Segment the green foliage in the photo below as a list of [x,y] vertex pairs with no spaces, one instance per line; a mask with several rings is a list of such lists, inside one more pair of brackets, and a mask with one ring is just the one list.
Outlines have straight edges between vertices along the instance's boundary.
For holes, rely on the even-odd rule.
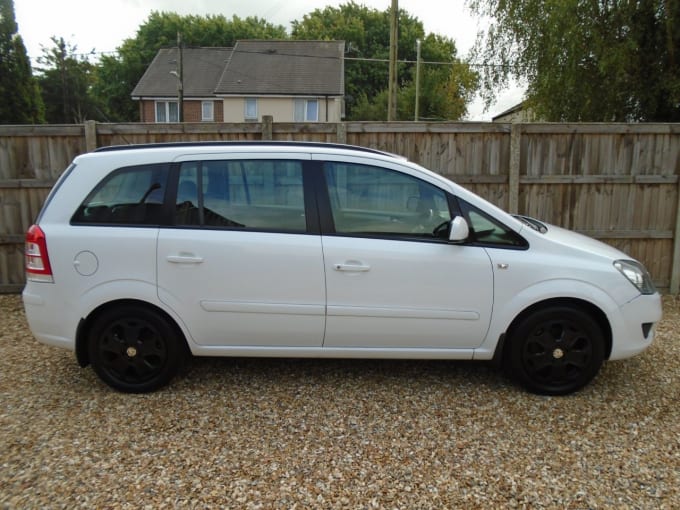
[[577,0],[472,0],[471,7],[476,13],[491,16],[495,20],[488,30],[485,47],[478,43],[477,55],[485,65],[484,81],[487,102],[493,99],[493,91],[507,84],[510,77],[527,80],[528,84],[527,102],[540,118],[553,121],[680,121],[680,2],[676,0],[603,1]]
[[[461,119],[467,112],[467,106],[472,100],[479,83],[478,75],[467,65],[461,62],[457,62],[443,70],[447,72],[442,76],[442,70],[429,68],[421,69],[419,116],[420,120],[436,120]],[[415,86],[412,82],[405,91],[406,101],[406,118],[413,118],[415,99]]]
[[19,35],[15,17],[13,0],[0,0],[0,124],[29,124],[43,122],[43,106],[35,79],[33,78],[29,59],[22,39]]
[[64,38],[51,37],[53,46],[49,48],[42,47],[42,55],[38,60],[40,74],[38,78],[42,97],[45,107],[45,114],[47,122],[52,124],[75,123],[81,123],[86,120],[102,120],[96,100],[93,95],[91,90],[94,77],[94,66],[83,56],[77,55],[77,47],[66,43]]
[[[344,40],[346,45],[346,57],[357,58],[389,59],[389,14],[350,2],[339,7],[328,7],[317,9],[303,17],[302,21],[293,21],[292,38],[302,40]],[[353,113],[353,105],[362,98],[373,98],[382,90],[387,88],[388,62],[370,62],[358,60],[345,60],[345,85],[347,116],[351,119],[356,117]],[[400,47],[404,47],[405,41]]]
[[[439,69],[421,68],[419,114],[419,121],[443,121],[462,118],[467,112],[467,105],[471,101],[478,84],[478,76],[466,65],[461,63],[444,69],[448,72],[444,76]],[[364,93],[360,96],[354,107],[353,116],[356,120],[373,121],[384,121],[387,115],[387,90],[383,89],[370,99]],[[397,120],[414,120],[415,112],[415,100],[416,92],[415,81],[411,81],[401,88],[397,100]]]
[[[346,106],[348,120],[382,120],[386,118],[387,100],[388,62],[353,60],[351,58],[374,59],[389,59],[389,38],[390,10],[380,11],[350,1],[337,7],[326,7],[305,15],[301,21],[294,21],[292,35],[293,39],[342,40],[346,42],[345,81],[347,101]],[[423,81],[421,85],[421,116],[439,119],[458,119],[465,115],[468,103],[477,86],[476,74],[457,58],[455,43],[450,39],[434,34],[426,34],[422,22],[400,9],[399,22],[398,59],[416,61],[416,39],[422,40],[421,55],[422,61],[447,62],[453,65],[420,64]],[[400,63],[398,67],[398,78],[400,90],[398,97],[398,119],[403,120],[413,120],[415,92],[415,64]],[[428,105],[427,115],[422,107],[423,103]]]
[[286,39],[287,35],[284,26],[274,25],[257,17],[248,17],[244,19],[234,16],[229,20],[223,16],[198,16],[194,15],[182,16],[176,13],[152,12],[146,22],[140,26],[135,37],[126,39],[118,49],[118,57],[105,56],[101,59],[93,89],[96,96],[100,98],[108,121],[132,121],[138,119],[138,104],[130,99],[130,94],[160,48],[177,46],[177,32],[182,34],[182,42],[185,47],[232,47],[238,39]]

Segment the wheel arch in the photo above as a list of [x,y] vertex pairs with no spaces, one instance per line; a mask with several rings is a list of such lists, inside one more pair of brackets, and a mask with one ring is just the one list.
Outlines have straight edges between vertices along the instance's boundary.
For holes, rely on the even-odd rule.
[[498,364],[502,364],[512,338],[514,332],[517,327],[524,319],[537,311],[553,307],[564,306],[574,308],[582,311],[592,317],[601,329],[605,342],[605,359],[609,359],[612,349],[613,335],[611,326],[605,312],[597,306],[590,302],[579,298],[569,298],[561,297],[546,299],[532,304],[524,309],[514,317],[507,329],[502,333],[497,345],[493,358],[494,362]]
[[78,364],[83,368],[90,364],[87,340],[92,326],[96,319],[103,313],[114,308],[124,306],[136,306],[145,308],[158,313],[166,319],[169,325],[173,328],[180,339],[187,356],[191,352],[186,338],[182,330],[173,317],[160,307],[146,301],[135,299],[118,299],[101,304],[91,311],[87,316],[79,321],[76,333],[75,353]]

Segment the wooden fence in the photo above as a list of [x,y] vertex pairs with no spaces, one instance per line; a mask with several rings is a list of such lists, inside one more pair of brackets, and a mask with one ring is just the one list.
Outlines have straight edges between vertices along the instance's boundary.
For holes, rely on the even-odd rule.
[[23,233],[34,220],[51,186],[75,156],[101,146],[139,143],[214,140],[296,140],[346,143],[374,148],[400,154],[461,184],[506,210],[537,217],[548,222],[581,232],[619,248],[646,265],[660,289],[678,294],[680,282],[680,124],[506,124],[484,123],[379,123],[300,124],[274,123],[270,117],[260,123],[234,124],[202,123],[166,124],[94,124],[59,126],[0,126],[0,292],[19,292],[23,286]]

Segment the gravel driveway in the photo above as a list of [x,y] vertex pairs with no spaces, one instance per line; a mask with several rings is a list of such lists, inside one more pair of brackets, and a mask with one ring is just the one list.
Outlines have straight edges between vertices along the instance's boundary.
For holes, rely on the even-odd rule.
[[198,359],[168,388],[151,395],[122,395],[102,385],[90,369],[79,369],[72,353],[38,344],[28,332],[19,296],[0,296],[0,508],[388,508],[610,508],[669,509],[680,508],[680,299],[665,298],[665,316],[653,347],[637,358],[606,364],[597,380],[576,395],[550,398],[527,394],[487,365],[461,362],[234,359]]

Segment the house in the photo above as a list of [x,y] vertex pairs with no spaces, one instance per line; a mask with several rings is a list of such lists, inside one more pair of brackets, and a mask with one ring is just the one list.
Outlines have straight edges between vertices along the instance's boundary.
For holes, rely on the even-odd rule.
[[271,115],[276,122],[340,122],[344,113],[344,41],[241,40],[232,48],[186,48],[182,50],[182,80],[179,71],[179,50],[175,48],[160,49],[132,93],[132,99],[140,102],[140,122],[178,122],[178,86],[183,88],[183,114],[185,122],[258,122],[266,115]]
[[532,109],[523,101],[500,113],[492,118],[492,122],[505,122],[509,123],[536,122],[537,120],[536,116]]
[[[223,120],[222,103],[214,94],[215,87],[232,55],[233,48],[188,48],[182,50],[182,79],[184,99],[183,104],[184,120],[188,122],[213,121],[221,122]],[[159,50],[132,93],[132,99],[140,101],[140,122],[178,122],[179,52],[177,48],[167,48]]]

